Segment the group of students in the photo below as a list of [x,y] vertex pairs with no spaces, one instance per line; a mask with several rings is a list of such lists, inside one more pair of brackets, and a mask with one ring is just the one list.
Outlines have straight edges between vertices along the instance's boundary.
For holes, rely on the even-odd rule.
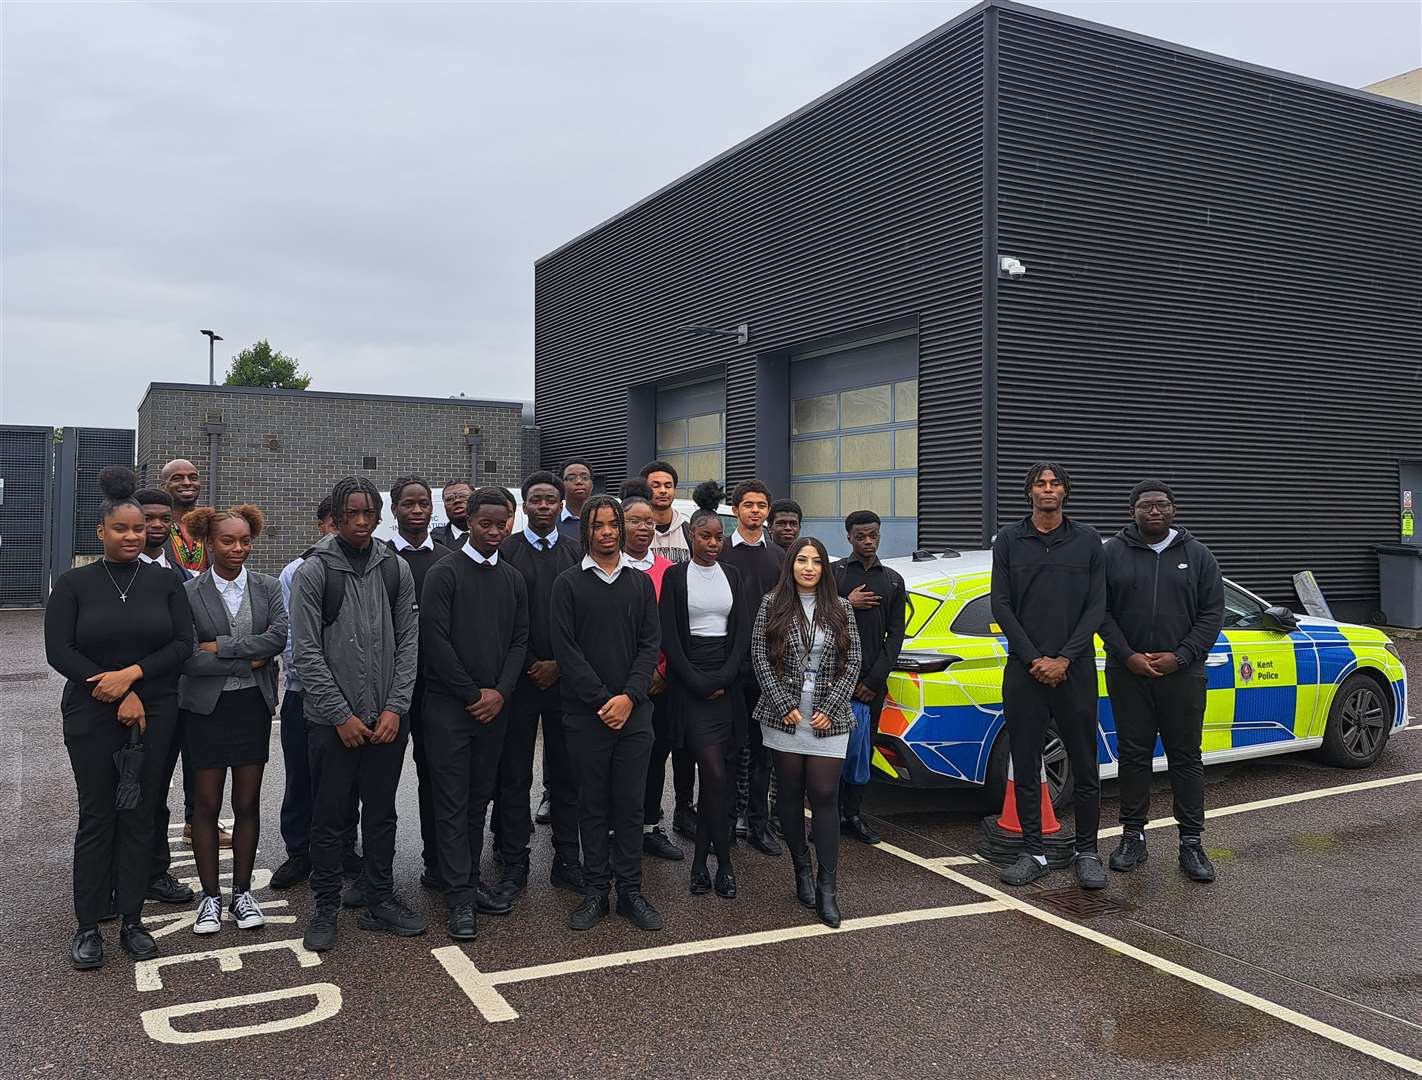
[[[74,860],[75,968],[97,968],[105,958],[99,923],[119,916],[121,946],[137,960],[158,954],[141,917],[143,902],[196,903],[193,932],[219,933],[224,917],[218,849],[232,848],[232,889],[225,912],[240,929],[265,924],[251,885],[272,716],[280,708],[285,780],[280,827],[287,854],[270,885],[287,889],[308,878],[315,905],[303,941],[314,952],[334,947],[341,907],[359,907],[361,928],[415,936],[428,928],[393,888],[396,800],[408,742],[413,741],[424,870],[420,884],[444,893],[451,938],[473,940],[479,916],[509,913],[529,881],[534,747],[542,725],[544,794],[554,847],[551,882],[580,896],[568,925],[586,931],[609,913],[613,885],[619,914],[643,930],[661,929],[664,920],[642,890],[641,857],[686,858],[660,826],[666,763],[673,761],[676,831],[694,839],[689,892],[737,896],[732,853],[739,836],[768,856],[789,847],[798,900],[836,927],[840,831],[878,843],[859,811],[863,787],[841,781],[856,700],[877,720],[890,667],[903,641],[904,581],[877,559],[879,518],[861,510],[845,521],[854,556],[832,564],[821,541],[798,534],[800,509],[751,479],[730,493],[736,525],[728,538],[717,510],[726,493],[710,481],[696,489],[697,512],[685,519],[673,505],[680,477],[668,462],[652,462],[615,497],[595,494],[586,461],[529,476],[522,485],[523,528],[512,533],[516,501],[506,489],[447,482],[441,491],[448,523],[432,530],[433,489],[418,476],[398,479],[389,491],[398,534],[388,543],[374,540],[384,498],[366,478],[343,478],[316,510],[318,540],[276,578],[245,567],[265,520],[257,506],[197,507],[201,478],[187,460],[165,465],[157,487],[139,490],[133,470],[114,466],[101,474],[100,558],[57,579],[45,619],[47,659],[67,680],[60,711],[80,801]],[[180,757],[200,895],[171,877],[166,796]],[[142,742],[137,804],[119,809],[118,750]],[[499,880],[481,879],[485,823],[491,821]],[[233,821],[230,835],[217,820],[230,771]]]

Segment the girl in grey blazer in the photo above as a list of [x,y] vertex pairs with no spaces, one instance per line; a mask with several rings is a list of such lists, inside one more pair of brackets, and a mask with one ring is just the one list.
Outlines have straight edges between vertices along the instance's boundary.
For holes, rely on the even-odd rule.
[[277,657],[285,648],[288,623],[278,578],[245,569],[254,538],[261,533],[265,519],[257,507],[243,504],[224,512],[202,507],[187,513],[182,521],[189,534],[203,543],[209,555],[210,569],[184,583],[193,615],[196,646],[184,667],[179,687],[184,755],[194,770],[193,846],[202,889],[193,926],[194,933],[208,934],[220,931],[222,899],[217,868],[218,837],[217,820],[229,768],[232,774],[233,919],[242,930],[263,926],[265,919],[250,889],[259,831],[260,788],[270,740],[271,719],[277,705]]
[[[855,722],[850,701],[861,671],[861,647],[851,606],[839,597],[824,544],[812,537],[802,537],[789,547],[777,587],[762,601],[751,637],[752,664],[761,690],[753,718],[761,724],[763,744],[772,754],[779,794],[777,810],[795,870],[797,896],[804,905],[814,907],[824,923],[836,928],[841,921],[836,897],[839,830],[838,790],[850,732]],[[807,794],[812,810],[812,829],[819,865],[817,878],[812,880],[810,855],[806,841],[803,808]]]

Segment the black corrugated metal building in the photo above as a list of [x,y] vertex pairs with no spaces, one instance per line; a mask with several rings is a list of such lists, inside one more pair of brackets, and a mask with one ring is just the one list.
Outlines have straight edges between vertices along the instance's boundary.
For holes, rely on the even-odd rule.
[[[1025,511],[1020,478],[1033,459],[1058,458],[1073,471],[1075,515],[1107,529],[1124,520],[1127,489],[1143,475],[1164,475],[1178,490],[1182,521],[1214,546],[1231,577],[1276,599],[1292,600],[1291,573],[1313,568],[1330,600],[1367,606],[1378,591],[1372,544],[1397,538],[1399,461],[1422,456],[1422,108],[1257,67],[1006,1],[983,4],[538,261],[535,275],[535,397],[545,465],[585,455],[610,485],[655,455],[683,465],[684,480],[760,478],[803,501],[818,536],[839,539],[838,517],[864,504],[886,516],[890,548],[985,545],[998,525]],[[1020,259],[1025,277],[1002,276],[1001,257]]]

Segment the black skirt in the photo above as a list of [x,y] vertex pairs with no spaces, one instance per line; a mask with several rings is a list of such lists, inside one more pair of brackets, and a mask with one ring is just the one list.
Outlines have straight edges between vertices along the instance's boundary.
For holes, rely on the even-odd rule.
[[268,762],[272,715],[259,686],[222,692],[212,713],[204,715],[184,711],[182,715],[183,755],[188,767],[198,769],[235,767]]
[[[717,699],[712,700],[687,694],[681,684],[673,676],[668,689],[671,714],[671,743],[673,747],[694,752],[719,743],[737,747],[744,744],[746,737],[746,723],[743,694],[738,684],[727,688],[727,692]],[[727,637],[708,638],[691,636],[687,639],[686,650],[688,660],[698,671],[711,672],[719,670],[725,663],[729,641]]]

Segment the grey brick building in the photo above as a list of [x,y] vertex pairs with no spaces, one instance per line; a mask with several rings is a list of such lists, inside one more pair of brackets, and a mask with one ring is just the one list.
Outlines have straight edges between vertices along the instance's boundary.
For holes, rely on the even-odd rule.
[[516,487],[528,470],[524,460],[526,445],[536,456],[537,434],[528,431],[522,402],[449,398],[378,396],[334,392],[158,383],[150,384],[138,408],[137,469],[145,482],[154,482],[165,462],[180,457],[194,461],[203,477],[203,504],[256,503],[267,515],[269,532],[255,546],[252,567],[265,572],[275,572],[311,542],[313,509],[342,475],[364,475],[384,491],[400,474],[418,473],[437,486],[450,478],[464,478]]

